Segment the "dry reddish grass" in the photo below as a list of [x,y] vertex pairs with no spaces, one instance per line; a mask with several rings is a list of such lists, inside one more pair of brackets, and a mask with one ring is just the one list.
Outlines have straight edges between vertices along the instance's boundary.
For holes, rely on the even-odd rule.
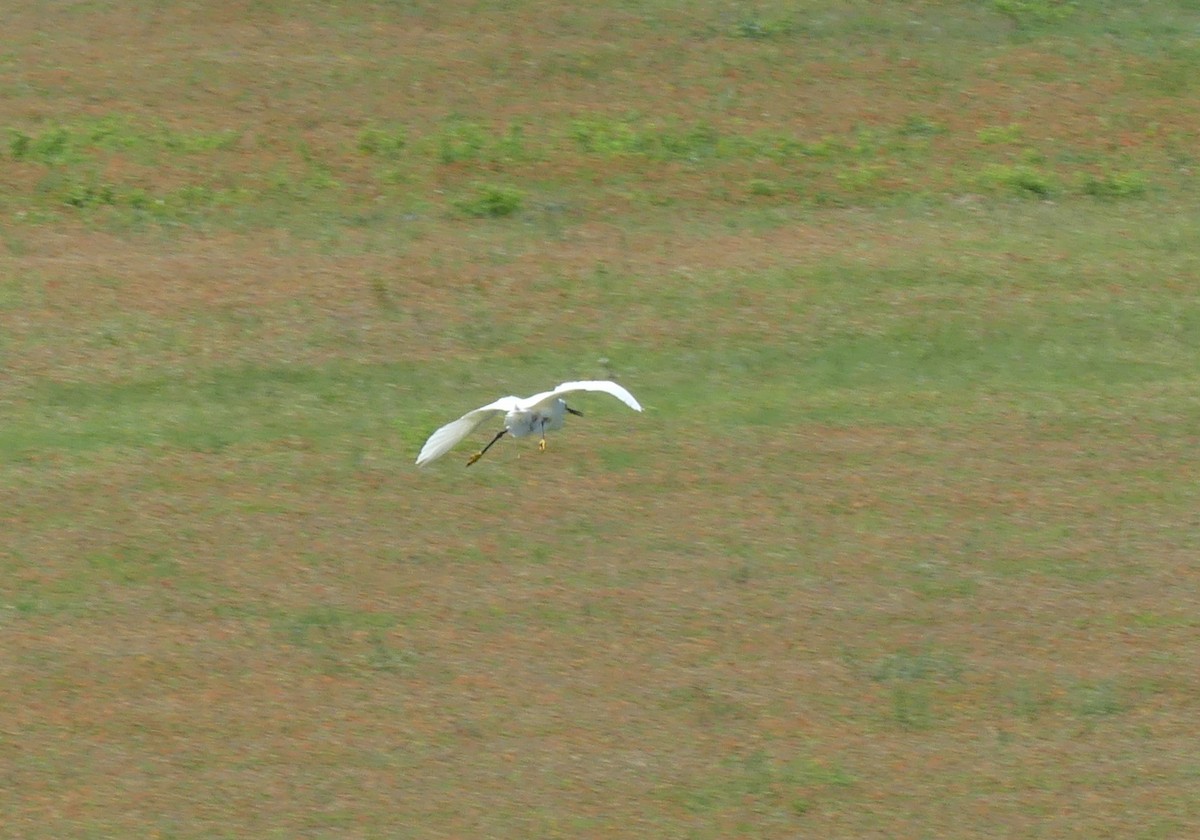
[[[641,442],[653,489],[635,513],[628,503],[644,473],[599,473],[588,431],[558,445],[564,456],[503,461],[508,475],[532,480],[539,493],[509,518],[496,501],[389,470],[363,469],[329,482],[264,485],[274,471],[244,456],[179,456],[109,466],[28,498],[16,512],[26,528],[54,504],[58,521],[13,547],[46,563],[32,575],[50,592],[86,558],[122,546],[163,547],[180,568],[161,579],[107,582],[58,612],[9,620],[4,704],[11,735],[9,830],[36,837],[40,825],[117,832],[155,828],[185,833],[339,830],[368,836],[402,827],[419,834],[598,833],[722,833],[790,825],[791,799],[804,800],[803,830],[836,834],[917,834],[1132,832],[1148,813],[1184,824],[1197,669],[1189,594],[1177,586],[1190,558],[1155,535],[1167,522],[1122,523],[1080,512],[1068,497],[1079,472],[1077,446],[1004,438],[988,456],[964,441],[947,454],[940,434],[813,428],[789,479],[769,465],[797,457],[794,442],[766,436],[738,455],[688,446],[666,461]],[[983,564],[970,557],[972,535],[1009,517],[1031,523],[1102,526],[1038,573],[1005,572],[1003,563],[1039,562],[1040,552],[1019,544],[982,547]],[[778,769],[799,757],[818,769],[744,790],[740,767],[759,751]],[[1119,711],[1080,712],[1089,687],[1114,682]],[[325,608],[344,610],[350,624],[303,625],[303,616]],[[923,556],[944,593],[915,584],[913,560]],[[932,671],[911,679],[886,675],[925,656]],[[1103,576],[1063,577],[1074,553]],[[1117,568],[1139,544],[1147,547],[1140,574]],[[298,454],[303,474],[332,468],[322,456]],[[1165,626],[1137,628],[1139,615],[1162,616]],[[916,508],[938,524],[914,531]],[[1033,446],[1044,475],[1027,475]],[[946,482],[946,464],[971,474]],[[854,781],[831,784],[820,768]],[[710,790],[710,806],[687,796]]]

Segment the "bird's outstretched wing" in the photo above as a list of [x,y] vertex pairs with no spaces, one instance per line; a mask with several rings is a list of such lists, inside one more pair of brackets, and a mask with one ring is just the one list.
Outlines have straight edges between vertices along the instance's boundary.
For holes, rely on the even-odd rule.
[[622,386],[614,382],[605,380],[580,381],[566,382],[559,385],[547,395],[547,398],[553,397],[557,398],[567,393],[582,391],[603,392],[614,396],[635,411],[642,411],[642,407],[630,392]]
[[503,415],[518,405],[521,400],[513,395],[501,398],[490,404],[469,412],[458,419],[439,428],[431,435],[422,448],[416,460],[416,466],[422,466],[439,458],[468,436],[485,421],[497,415]]

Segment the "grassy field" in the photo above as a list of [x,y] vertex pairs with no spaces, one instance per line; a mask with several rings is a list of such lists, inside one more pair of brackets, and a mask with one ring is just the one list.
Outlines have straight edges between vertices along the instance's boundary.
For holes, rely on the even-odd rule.
[[[26,1],[5,12],[0,82],[0,836],[16,838],[579,838],[1180,838],[1200,836],[1200,5],[1193,0],[1134,3],[1042,0],[546,3]],[[620,379],[647,407],[641,416],[598,394],[541,455],[529,441],[503,441],[470,471],[461,465],[489,431],[424,471],[411,462],[433,428],[493,398],[593,376]]]

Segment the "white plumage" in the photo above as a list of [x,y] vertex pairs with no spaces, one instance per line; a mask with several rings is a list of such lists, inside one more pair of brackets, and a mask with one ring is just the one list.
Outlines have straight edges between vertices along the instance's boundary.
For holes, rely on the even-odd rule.
[[422,466],[439,458],[468,436],[486,421],[500,415],[504,416],[504,427],[487,446],[468,461],[468,466],[474,463],[501,437],[506,433],[518,438],[535,433],[541,433],[540,448],[545,450],[545,432],[563,428],[566,413],[582,414],[568,407],[562,396],[579,391],[602,392],[612,395],[636,411],[642,411],[642,407],[629,391],[617,383],[605,380],[588,380],[562,383],[554,389],[525,398],[506,396],[472,411],[436,430],[425,443],[417,457],[416,464]]

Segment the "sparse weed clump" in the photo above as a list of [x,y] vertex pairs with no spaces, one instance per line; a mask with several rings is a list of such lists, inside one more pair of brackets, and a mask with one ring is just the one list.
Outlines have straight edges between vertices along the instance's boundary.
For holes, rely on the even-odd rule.
[[749,180],[747,186],[747,190],[751,195],[763,197],[772,197],[782,193],[782,187],[776,182],[770,179],[759,178]]
[[408,135],[403,127],[384,128],[372,127],[362,131],[359,136],[357,148],[364,154],[389,159],[397,159],[408,146]]
[[569,129],[569,135],[581,152],[605,156],[638,156],[661,161],[697,161],[702,159],[729,156],[734,150],[711,123],[700,122],[690,125],[644,123],[636,118],[622,119],[594,116],[573,121]]
[[161,124],[142,124],[121,115],[111,115],[101,118],[85,119],[69,124],[61,124],[39,130],[9,127],[9,156],[15,161],[38,163],[48,166],[60,166],[80,163],[95,159],[99,154],[120,152],[151,161],[162,153],[189,155],[233,149],[241,139],[240,132],[232,130],[213,131],[180,131]]
[[994,10],[1010,20],[1017,29],[1026,30],[1038,28],[1060,23],[1072,17],[1077,10],[1077,4],[1072,0],[991,0]]
[[1051,198],[1059,187],[1051,175],[1040,169],[1027,165],[992,164],[984,168],[980,176],[980,183],[989,190],[1043,199]]
[[117,201],[116,191],[112,185],[91,183],[74,183],[67,188],[62,200],[64,204],[80,209],[87,209],[100,206],[113,206]]
[[1148,191],[1148,181],[1144,174],[1134,169],[1124,171],[1111,171],[1085,177],[1082,184],[1082,192],[1086,195],[1104,199],[1121,199],[1143,197]]
[[524,201],[524,193],[514,188],[502,185],[481,185],[473,195],[457,199],[453,203],[454,207],[467,216],[478,218],[503,218],[514,214],[522,208]]
[[482,123],[463,119],[453,119],[444,123],[436,135],[431,137],[428,144],[434,148],[437,163],[446,166],[454,165],[468,167],[472,165],[496,166],[533,159],[535,155],[530,150],[523,125],[519,123],[509,123],[499,130],[490,128]]
[[799,28],[793,20],[786,18],[765,17],[758,15],[748,15],[741,18],[734,27],[732,33],[735,37],[753,40],[762,40],[786,37],[797,33]]
[[980,143],[987,145],[1012,144],[1020,141],[1023,135],[1023,128],[1017,122],[1004,125],[990,126],[979,129],[975,134]]
[[65,128],[58,126],[40,134],[30,134],[14,129],[9,129],[10,137],[9,149],[10,157],[15,161],[28,161],[50,166],[59,165],[67,162],[74,152],[71,133]]

